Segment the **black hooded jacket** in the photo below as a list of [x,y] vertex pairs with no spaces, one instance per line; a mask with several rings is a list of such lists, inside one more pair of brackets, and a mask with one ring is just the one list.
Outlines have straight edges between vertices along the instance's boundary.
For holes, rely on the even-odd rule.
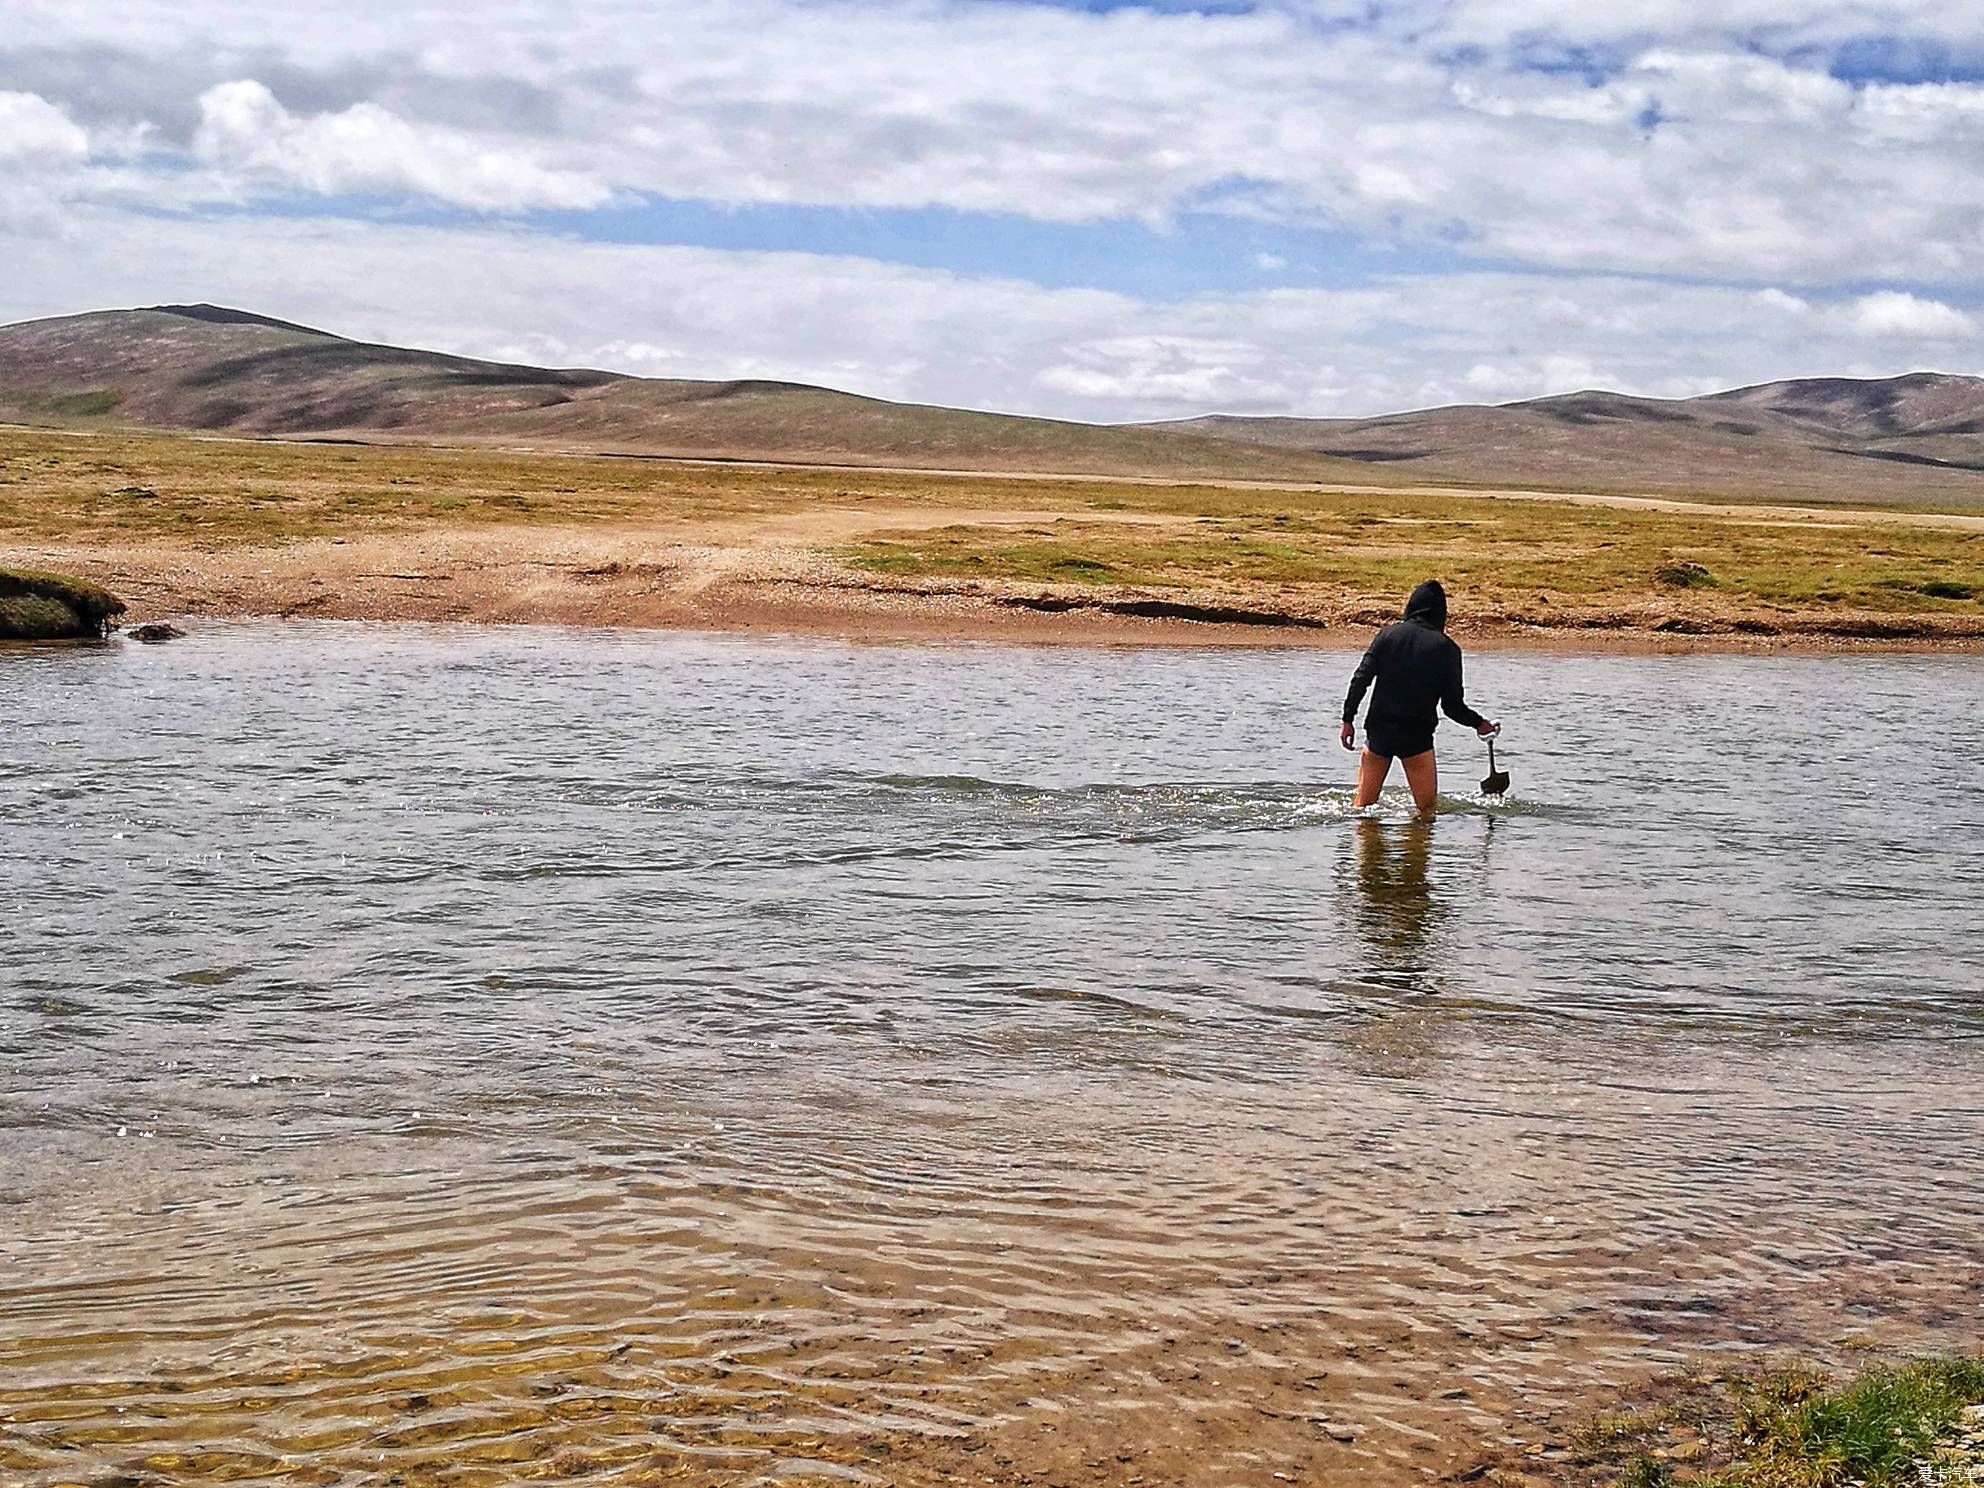
[[1443,632],[1447,616],[1446,595],[1437,580],[1417,585],[1407,602],[1402,620],[1383,629],[1373,640],[1354,673],[1344,705],[1343,721],[1353,723],[1366,691],[1376,682],[1366,724],[1404,732],[1430,733],[1436,724],[1436,706],[1457,722],[1477,729],[1487,721],[1467,705],[1464,697],[1461,648]]

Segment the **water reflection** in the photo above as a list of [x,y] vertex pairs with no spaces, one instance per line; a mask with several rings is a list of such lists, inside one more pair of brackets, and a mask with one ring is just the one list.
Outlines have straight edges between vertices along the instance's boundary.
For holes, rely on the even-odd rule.
[[1370,981],[1402,991],[1437,991],[1431,942],[1447,909],[1435,893],[1429,868],[1435,823],[1418,817],[1402,824],[1366,817],[1355,821],[1356,891],[1351,915],[1372,963],[1366,974]]

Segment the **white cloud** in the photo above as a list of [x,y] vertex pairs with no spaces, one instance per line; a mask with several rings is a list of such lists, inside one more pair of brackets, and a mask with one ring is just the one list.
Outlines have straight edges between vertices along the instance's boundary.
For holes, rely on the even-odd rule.
[[1468,370],[1463,385],[1483,402],[1497,403],[1542,395],[1543,390],[1550,392],[1579,391],[1602,386],[1610,380],[1587,357],[1561,354],[1514,356],[1499,362],[1477,363]]
[[1978,330],[1975,318],[1944,303],[1893,290],[1866,295],[1841,308],[1837,319],[1854,334],[1881,339],[1954,342],[1976,338]]
[[1316,19],[1376,25],[1394,35],[1420,37],[1449,44],[1504,45],[1520,40],[1586,47],[1640,42],[1650,38],[1701,40],[1740,38],[1753,47],[1789,50],[1834,46],[1869,37],[1913,38],[1960,46],[1975,46],[1978,29],[1974,16],[1941,0],[1662,0],[1656,5],[1602,5],[1583,0],[1388,0],[1380,7],[1363,0],[1282,0],[1288,10]]
[[1224,409],[1230,411],[1284,410],[1306,382],[1267,346],[1246,339],[1169,333],[1104,336],[1059,346],[1059,357],[1035,376],[1034,385],[1050,394],[1065,394],[1091,407]]
[[[1967,282],[1984,247],[1984,86],[1846,84],[1801,50],[1885,30],[1984,50],[1984,31],[1958,7],[1899,0],[1686,0],[1660,6],[1594,6],[1583,0],[1421,0],[1270,3],[1250,14],[1206,14],[918,0],[679,0],[659,9],[610,0],[520,0],[495,8],[454,0],[296,10],[229,0],[82,0],[31,10],[23,34],[42,48],[91,48],[150,67],[123,123],[175,108],[170,70],[185,70],[183,107],[200,106],[199,148],[213,172],[158,177],[157,191],[180,202],[194,186],[224,198],[264,191],[382,194],[494,210],[595,205],[616,190],[715,201],[999,212],[1047,221],[1166,220],[1201,209],[1451,246],[1497,261],[1820,284],[1850,279]],[[1575,72],[1524,69],[1523,55],[1607,47],[1607,75],[1596,87]],[[83,66],[76,96],[116,113]],[[256,59],[231,77],[213,77],[214,58]],[[0,87],[19,62],[0,44]],[[1362,25],[1319,28],[1317,18],[1355,16]]]
[[209,88],[199,99],[201,122],[195,142],[196,153],[218,172],[326,194],[414,194],[479,210],[511,211],[535,207],[589,208],[604,204],[612,193],[583,173],[547,169],[519,151],[489,147],[456,131],[412,125],[375,105],[361,102],[344,111],[300,118],[287,111],[264,84],[253,80],[236,80]]
[[70,191],[91,178],[89,135],[61,107],[34,93],[0,91],[0,231],[47,232],[63,220]]
[[60,108],[35,94],[0,91],[0,161],[10,165],[79,164],[86,159],[89,149],[88,135]]
[[[1976,287],[1984,239],[1984,85],[1846,82],[1826,71],[1833,49],[1873,34],[1984,64],[1984,25],[1946,0],[1677,0],[1651,7],[1569,0],[1270,0],[1237,15],[953,0],[504,0],[407,0],[391,6],[271,7],[259,0],[0,0],[0,309],[17,315],[132,301],[222,298],[363,334],[521,359],[593,363],[673,376],[792,376],[892,396],[1122,419],[1227,409],[1366,412],[1437,401],[1519,398],[1594,383],[1669,395],[1794,373],[1882,374],[1925,358],[1982,366]],[[263,221],[209,209],[312,194],[500,214],[597,207],[635,193],[710,201],[993,212],[1048,222],[1173,221],[1208,210],[1553,272],[1448,274],[1329,290],[1274,288],[1290,259],[1325,270],[1306,248],[1219,256],[1255,292],[1151,300],[828,257],[621,247],[522,233]],[[1190,223],[1180,233],[1181,279],[1193,263]]]

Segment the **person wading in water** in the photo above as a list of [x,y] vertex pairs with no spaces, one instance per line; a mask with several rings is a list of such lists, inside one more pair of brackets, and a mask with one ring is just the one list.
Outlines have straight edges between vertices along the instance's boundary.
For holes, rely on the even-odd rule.
[[1365,653],[1352,678],[1345,701],[1340,738],[1345,750],[1355,749],[1355,718],[1366,693],[1376,683],[1366,722],[1366,743],[1360,761],[1355,803],[1359,809],[1376,802],[1394,759],[1400,759],[1419,812],[1430,816],[1438,793],[1433,734],[1437,723],[1436,708],[1485,737],[1499,732],[1499,726],[1468,707],[1464,697],[1461,650],[1445,632],[1448,603],[1441,583],[1431,579],[1415,587],[1406,603],[1403,620],[1381,629]]

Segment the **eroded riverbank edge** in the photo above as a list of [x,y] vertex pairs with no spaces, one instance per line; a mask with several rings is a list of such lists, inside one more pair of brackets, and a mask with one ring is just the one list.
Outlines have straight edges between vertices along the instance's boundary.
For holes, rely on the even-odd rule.
[[[696,630],[896,641],[1347,649],[1398,614],[1389,596],[1320,594],[1285,586],[1249,585],[1157,589],[894,577],[862,572],[802,543],[807,534],[595,527],[472,528],[249,546],[55,544],[10,546],[0,552],[7,562],[74,573],[112,589],[130,606],[126,624],[169,619],[336,619]],[[1626,606],[1584,606],[1542,593],[1525,609],[1469,609],[1465,593],[1456,596],[1455,636],[1481,648],[1644,653],[1829,653],[1883,651],[1984,653],[1984,620],[1948,615],[1733,607],[1693,593]]]

